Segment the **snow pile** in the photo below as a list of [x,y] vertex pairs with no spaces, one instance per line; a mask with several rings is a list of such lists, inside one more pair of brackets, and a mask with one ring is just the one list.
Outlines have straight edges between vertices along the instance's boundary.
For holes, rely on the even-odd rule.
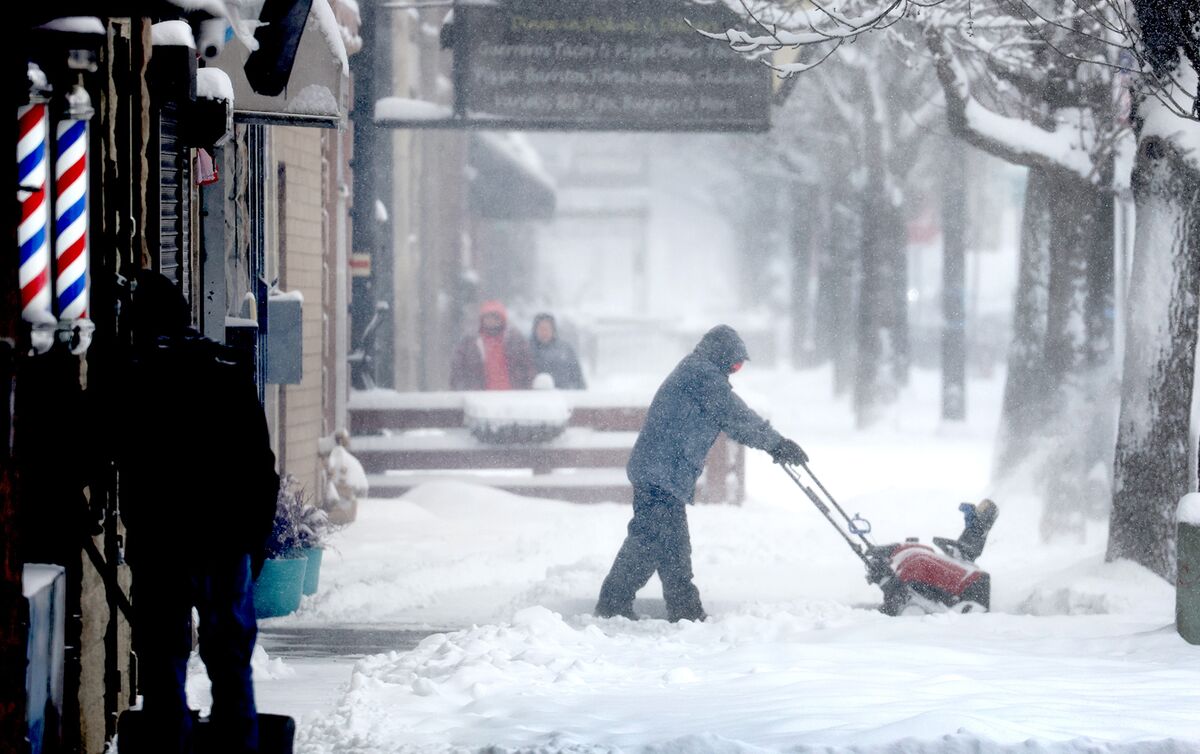
[[286,291],[278,288],[274,288],[269,291],[269,298],[278,301],[291,301],[303,304],[304,300],[303,292],[299,289],[288,290]]
[[169,20],[152,24],[151,29],[152,46],[185,46],[195,50],[194,37],[190,26],[186,21],[178,20]]
[[536,390],[532,391],[509,391],[473,392],[466,396],[463,403],[465,424],[475,437],[485,442],[541,442],[557,437],[565,430],[571,416],[571,409],[564,397],[556,391]]
[[334,446],[330,452],[326,464],[327,473],[339,499],[354,499],[365,497],[369,491],[369,484],[362,464],[340,443]]
[[1018,612],[1041,616],[1058,615],[1135,614],[1150,601],[1158,605],[1167,605],[1175,598],[1172,586],[1143,567],[1130,561],[1104,562],[1103,556],[1097,555],[1052,574],[1036,586],[1017,608]]
[[224,101],[230,103],[234,102],[234,91],[232,83],[227,73],[217,68],[209,67],[197,70],[196,83],[196,89],[197,97]]
[[1200,526],[1200,493],[1189,493],[1182,498],[1177,509],[1177,514],[1176,519],[1178,523],[1196,526]]
[[[357,521],[335,535],[322,567],[322,589],[295,614],[271,621],[280,624],[362,623],[377,622],[449,626],[511,616],[510,604],[524,593],[551,579],[544,591],[560,594],[565,590],[550,570],[580,563],[581,553],[605,553],[587,560],[577,594],[586,594],[589,600],[621,540],[628,506],[608,505],[582,507],[552,501],[528,499],[495,490],[450,481],[425,484],[398,500],[368,500],[361,503]],[[565,607],[591,608],[569,593]],[[578,516],[589,510],[607,525],[598,525],[595,518]]]
[[[1013,745],[1032,740],[1021,751],[1088,751],[1104,743],[1130,743],[1173,738],[1200,743],[1200,722],[1187,711],[1200,701],[1200,668],[1188,662],[1189,648],[1170,629],[1131,636],[1147,624],[1089,624],[1085,641],[1059,636],[1071,619],[1041,619],[1021,616],[945,615],[901,620],[830,603],[803,603],[782,610],[740,610],[704,624],[565,618],[539,606],[520,611],[508,623],[431,636],[410,652],[375,656],[359,662],[338,709],[301,732],[299,751],[367,753],[493,747],[545,751],[621,751],[625,750],[734,751],[781,750],[799,746],[879,746],[906,739],[905,752],[944,751],[945,736],[958,737],[965,751],[986,751],[992,742]],[[1116,687],[1137,693],[1114,694]]]
[[340,111],[336,97],[326,86],[312,84],[305,87],[298,93],[289,99],[285,108],[288,113],[311,115],[339,115]]
[[[212,686],[208,676],[206,667],[197,650],[193,651],[188,663],[186,682],[186,692],[190,707],[200,710],[202,715],[208,715],[212,704]],[[295,669],[278,657],[272,658],[262,646],[256,644],[251,657],[251,666],[253,682],[257,685],[266,682],[288,680],[296,675]]]
[[292,678],[295,674],[295,670],[289,666],[280,658],[271,658],[261,646],[256,645],[253,651],[251,659],[251,665],[254,681],[259,682]]

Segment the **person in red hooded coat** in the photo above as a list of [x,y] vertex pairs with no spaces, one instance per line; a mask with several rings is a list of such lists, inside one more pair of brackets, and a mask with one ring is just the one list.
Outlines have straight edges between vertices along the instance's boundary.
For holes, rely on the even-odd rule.
[[489,390],[530,389],[535,375],[533,360],[529,344],[520,334],[510,330],[507,325],[507,313],[502,303],[494,300],[483,302],[480,311],[479,334],[465,337],[456,349],[450,369],[451,390]]

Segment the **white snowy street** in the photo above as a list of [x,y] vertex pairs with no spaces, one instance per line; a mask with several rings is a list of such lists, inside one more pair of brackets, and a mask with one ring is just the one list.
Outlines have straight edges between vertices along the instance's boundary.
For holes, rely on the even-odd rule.
[[697,582],[711,618],[704,624],[666,623],[657,578],[640,593],[637,609],[651,618],[637,622],[590,617],[600,583],[624,535],[628,505],[579,505],[521,498],[464,484],[427,484],[399,500],[368,500],[355,523],[336,536],[320,590],[296,615],[267,622],[268,628],[377,624],[464,628],[428,637],[414,649],[349,660],[272,661],[260,665],[259,707],[300,717],[296,750],[311,753],[475,750],[670,751],[840,750],[873,751],[1178,751],[1200,751],[1200,655],[1175,633],[1173,587],[1130,562],[1104,564],[1104,527],[1042,545],[1038,541],[1038,502],[1017,492],[988,489],[988,470],[1002,378],[971,382],[971,421],[958,427],[938,426],[936,374],[917,372],[894,413],[868,433],[855,433],[845,401],[832,399],[828,372],[748,371],[733,381],[749,402],[806,445],[815,472],[848,510],[872,519],[876,541],[957,534],[962,525],[957,502],[993,496],[1002,511],[980,562],[993,576],[993,613],[890,618],[870,609],[880,596],[849,549],[764,453],[750,454],[749,500],[745,506],[695,506],[689,510]]

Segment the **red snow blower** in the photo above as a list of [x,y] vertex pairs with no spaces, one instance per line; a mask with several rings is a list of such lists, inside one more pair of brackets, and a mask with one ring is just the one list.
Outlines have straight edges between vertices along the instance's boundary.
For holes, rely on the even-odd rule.
[[871,531],[870,523],[859,515],[849,516],[812,472],[806,462],[799,465],[817,488],[806,484],[797,468],[782,463],[782,468],[838,532],[866,566],[868,582],[879,585],[885,597],[880,611],[890,616],[942,612],[976,612],[990,610],[990,576],[973,562],[981,555],[989,532],[998,514],[998,507],[987,498],[978,504],[962,503],[959,507],[965,518],[964,530],[957,539],[934,537],[932,541],[936,548],[922,544],[913,536],[902,543],[876,545],[867,536]]

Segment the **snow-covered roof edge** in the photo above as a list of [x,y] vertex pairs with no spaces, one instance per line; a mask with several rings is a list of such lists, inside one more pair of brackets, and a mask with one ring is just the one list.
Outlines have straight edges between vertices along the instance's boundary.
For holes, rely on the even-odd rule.
[[106,34],[106,29],[103,23],[98,17],[90,16],[74,16],[55,19],[44,24],[40,28],[45,30],[81,34],[97,34],[102,35]]
[[348,57],[343,39],[341,27],[330,5],[328,0],[313,0],[309,17],[310,22],[315,19],[317,27],[324,36],[331,50],[340,63],[344,75],[349,75]]

